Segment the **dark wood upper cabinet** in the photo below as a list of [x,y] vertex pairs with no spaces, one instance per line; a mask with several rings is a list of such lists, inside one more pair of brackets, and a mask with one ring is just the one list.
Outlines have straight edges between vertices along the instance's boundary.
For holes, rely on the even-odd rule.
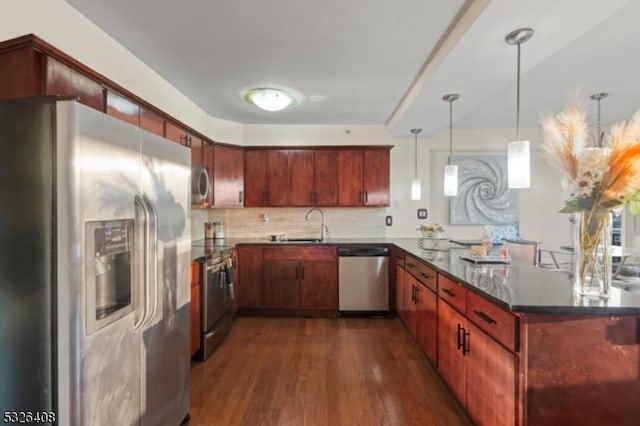
[[190,146],[189,135],[187,131],[182,127],[171,121],[165,121],[165,137],[170,140],[182,145]]
[[314,150],[291,150],[289,153],[290,177],[290,205],[295,206],[309,206],[314,204]]
[[289,151],[276,149],[270,150],[259,149],[255,150],[250,150],[245,151],[245,206],[257,207],[264,206],[289,206]]
[[49,95],[73,95],[78,97],[79,102],[98,110],[104,112],[104,96],[102,84],[88,77],[80,72],[61,62],[51,57],[46,56],[46,61],[44,94]]
[[42,67],[41,64],[42,56],[39,52],[35,52],[30,46],[24,46],[19,48],[14,48],[0,53],[0,98],[5,99],[37,95],[44,93],[42,86],[41,71]]
[[370,206],[383,207],[389,205],[390,197],[389,191],[390,179],[390,154],[389,147],[377,148],[349,149],[338,151],[338,206]]
[[214,176],[213,180],[214,206],[219,207],[236,207],[243,206],[244,202],[244,152],[242,148],[234,146],[214,144]]
[[248,207],[258,207],[267,205],[267,193],[268,189],[267,182],[267,166],[266,157],[267,151],[263,150],[245,150],[245,164],[244,169],[245,173],[244,182],[244,188],[245,200],[244,205]]
[[348,149],[338,151],[338,206],[362,206],[364,199],[363,185],[364,173],[364,157],[362,149]]
[[364,205],[369,206],[389,206],[390,202],[390,151],[387,149],[364,149],[363,153],[364,157],[364,182],[363,186],[364,194]]
[[314,205],[319,206],[336,206],[338,203],[338,173],[337,150],[320,149],[314,151]]
[[119,119],[139,127],[140,125],[140,107],[132,101],[119,94],[107,89],[106,92],[106,113]]
[[140,106],[140,127],[145,130],[157,135],[164,137],[165,135],[165,119],[159,114],[148,108]]

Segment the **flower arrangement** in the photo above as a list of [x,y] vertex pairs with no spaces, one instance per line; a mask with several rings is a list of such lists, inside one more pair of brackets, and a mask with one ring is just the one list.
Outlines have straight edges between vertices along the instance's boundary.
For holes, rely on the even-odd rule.
[[588,144],[588,127],[584,110],[580,102],[576,101],[559,114],[543,117],[542,124],[544,139],[543,147],[547,154],[549,163],[561,172],[563,189],[565,196],[565,207],[559,212],[572,213],[583,211],[598,211],[609,210],[620,207],[629,202],[633,214],[640,214],[640,110],[634,114],[630,120],[613,125],[608,135],[597,135],[591,145]]
[[608,135],[602,134],[597,135],[589,141],[586,117],[582,104],[578,100],[556,115],[548,115],[542,119],[544,138],[543,148],[546,152],[549,163],[561,173],[565,204],[560,213],[576,213],[574,285],[578,293],[585,295],[595,295],[606,298],[609,294],[611,275],[611,259],[609,251],[612,210],[621,208],[629,202],[632,214],[640,214],[640,111],[636,112],[630,120],[613,125]]
[[429,237],[438,238],[438,237],[444,230],[444,228],[440,225],[436,223],[435,223],[431,225],[422,225],[418,228],[416,229],[421,232],[424,237]]

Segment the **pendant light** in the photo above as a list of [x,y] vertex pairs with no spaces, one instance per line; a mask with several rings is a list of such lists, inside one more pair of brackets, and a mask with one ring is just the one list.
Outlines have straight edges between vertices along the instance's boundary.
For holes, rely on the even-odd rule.
[[451,165],[452,157],[453,134],[452,127],[452,116],[453,118],[452,104],[459,98],[459,94],[448,94],[443,97],[443,100],[449,103],[449,112],[450,118],[449,123],[450,135],[450,149],[448,163],[445,167],[444,176],[444,196],[457,196],[458,182],[458,165]]
[[414,158],[415,162],[414,167],[415,174],[411,186],[411,200],[421,200],[421,182],[417,174],[417,164],[418,160],[417,153],[417,140],[418,134],[423,130],[419,128],[415,128],[410,130],[414,135],[415,140],[414,143]]
[[508,44],[517,45],[517,92],[516,115],[516,140],[508,144],[508,187],[516,189],[526,188],[530,188],[530,164],[529,141],[520,139],[519,119],[520,113],[520,62],[521,44],[529,40],[533,35],[534,31],[529,28],[525,28],[512,31],[506,36],[505,40]]
[[604,135],[601,131],[601,100],[607,97],[609,93],[603,92],[604,93],[599,93],[591,95],[591,100],[597,100],[597,122],[596,145],[598,147],[603,147],[603,139]]

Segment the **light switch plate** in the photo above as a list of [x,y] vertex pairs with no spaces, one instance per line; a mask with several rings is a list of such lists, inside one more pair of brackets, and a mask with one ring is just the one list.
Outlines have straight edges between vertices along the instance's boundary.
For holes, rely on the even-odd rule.
[[427,209],[425,208],[421,208],[417,210],[417,215],[418,219],[427,219]]
[[392,226],[393,222],[392,216],[391,215],[387,215],[385,218],[386,227],[387,226]]

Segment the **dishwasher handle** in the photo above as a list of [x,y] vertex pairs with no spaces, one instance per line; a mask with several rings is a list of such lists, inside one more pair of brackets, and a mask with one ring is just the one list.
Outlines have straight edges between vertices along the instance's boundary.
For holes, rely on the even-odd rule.
[[381,246],[356,246],[354,247],[338,247],[338,256],[343,257],[389,257],[389,248]]

